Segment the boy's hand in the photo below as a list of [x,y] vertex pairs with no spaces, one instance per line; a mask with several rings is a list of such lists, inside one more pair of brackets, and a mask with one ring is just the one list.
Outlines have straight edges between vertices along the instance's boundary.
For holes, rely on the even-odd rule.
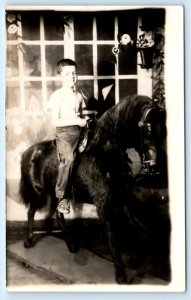
[[87,123],[87,120],[85,119],[80,118],[80,120],[79,124],[80,122],[79,126],[81,127],[85,127]]

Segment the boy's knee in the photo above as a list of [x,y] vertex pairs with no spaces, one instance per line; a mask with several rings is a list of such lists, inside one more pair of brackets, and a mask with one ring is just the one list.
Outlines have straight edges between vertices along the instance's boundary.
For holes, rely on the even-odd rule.
[[67,153],[65,156],[66,161],[70,161],[70,162],[74,161],[74,155],[71,151],[71,153]]
[[65,163],[65,157],[64,156],[60,156],[60,162]]
[[60,157],[60,161],[63,163],[72,163],[74,160],[75,159],[73,155],[65,155],[67,156],[62,156]]

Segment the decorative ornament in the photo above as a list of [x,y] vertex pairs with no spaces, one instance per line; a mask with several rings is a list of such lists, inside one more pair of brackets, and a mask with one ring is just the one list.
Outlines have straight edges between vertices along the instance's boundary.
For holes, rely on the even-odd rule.
[[9,34],[14,35],[17,33],[18,29],[17,25],[16,24],[12,24],[8,26],[7,31]]
[[118,45],[113,47],[112,49],[112,53],[115,55],[118,55],[120,51],[120,45],[127,45],[131,43],[131,39],[130,35],[129,35],[125,33],[126,34],[119,35],[118,38],[119,43]]

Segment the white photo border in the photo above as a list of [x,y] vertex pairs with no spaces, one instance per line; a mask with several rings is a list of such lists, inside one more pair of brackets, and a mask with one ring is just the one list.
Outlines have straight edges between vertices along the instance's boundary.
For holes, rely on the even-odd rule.
[[[186,193],[186,208],[187,214],[186,212],[187,220],[187,235],[189,231],[188,222],[189,219],[190,205],[189,201],[190,195],[188,190],[190,177],[190,158],[186,155],[186,178],[185,175],[185,171],[182,163],[184,160],[185,150],[190,148],[190,142],[188,130],[190,127],[189,119],[191,119],[189,115],[190,113],[190,105],[188,101],[190,94],[187,84],[185,86],[185,100],[186,98],[185,107],[186,116],[185,123],[184,120],[184,107],[181,106],[182,103],[178,102],[178,97],[184,97],[184,83],[183,88],[178,94],[174,90],[174,85],[169,93],[169,98],[175,99],[175,107],[178,108],[177,114],[177,119],[181,118],[179,125],[181,124],[178,129],[179,131],[175,133],[176,139],[171,135],[172,143],[169,149],[171,151],[173,150],[176,161],[179,165],[178,164],[179,176],[180,174],[184,177],[180,180],[187,183],[187,190],[184,190],[184,185],[180,187],[176,193],[177,198],[177,192],[179,193],[180,203],[176,202],[174,207],[170,208],[173,209],[172,216],[176,216],[176,213],[181,211],[181,215],[185,215],[184,214],[185,205],[184,208],[181,204],[182,199],[181,198],[184,193]],[[185,83],[188,83],[188,76],[190,80],[190,76],[189,71],[187,65],[189,65],[188,61],[188,57],[189,45],[188,46],[189,38],[189,29],[191,27],[187,25],[189,13],[190,13],[188,4],[184,4],[184,10],[185,17],[187,16],[185,27],[185,33],[186,33],[185,37],[181,35],[183,31],[178,32],[174,32],[173,36],[176,38],[180,33],[180,39],[185,38],[185,58],[186,62],[185,67]],[[3,242],[1,248],[1,253],[3,253],[0,261],[1,265],[5,266],[6,262],[2,260],[5,259],[5,250],[6,246],[5,239],[6,234],[5,229],[5,222],[2,216],[0,225],[1,225],[3,237]],[[5,139],[4,134],[4,113],[2,114],[1,119],[1,146],[2,144],[1,151],[1,155],[2,165],[4,165],[5,159],[5,153],[3,147]],[[175,76],[174,81],[176,81],[180,88],[182,77],[180,76],[184,76],[184,72],[182,64],[184,64],[183,60],[180,65],[176,65],[177,69],[176,70],[177,73],[173,73],[173,76]],[[1,71],[1,81],[4,85],[4,73],[3,71],[4,65],[2,64],[5,60],[5,56],[3,48],[1,44],[1,61],[2,66]],[[181,294],[183,298],[188,293],[189,287],[189,267],[190,265],[188,260],[189,256],[186,259],[186,265],[188,265],[186,282],[187,280],[187,292],[182,294]],[[2,170],[2,178],[1,183],[2,181],[1,192],[2,198],[1,200],[5,199],[5,187],[3,178],[5,178],[5,172],[6,171]],[[1,282],[2,288],[2,292],[5,293],[5,267],[3,267],[3,272],[0,273],[3,280]],[[169,57],[169,64],[167,59],[167,67],[170,73],[173,66],[174,69],[174,62]],[[24,4],[30,5],[25,1],[12,1],[10,5],[26,5]],[[180,138],[178,146],[182,143],[184,144],[184,136],[186,139],[186,148],[182,147],[177,147],[177,137]],[[173,172],[176,176],[176,169],[173,158],[170,162],[170,166],[173,168]],[[176,57],[181,56],[184,49],[175,49],[176,53]],[[181,261],[177,268],[174,276],[176,277],[181,267],[182,263]],[[170,115],[169,125],[170,127],[175,125],[174,120],[172,120]],[[2,204],[3,201],[1,201],[1,215],[5,210],[5,205]],[[177,178],[175,177],[174,181],[171,183],[172,189],[177,183]],[[190,250],[189,238],[187,238],[187,254]],[[152,1],[148,1],[144,6],[155,5]],[[1,112],[4,112],[4,101],[1,101]],[[4,16],[1,11],[2,16],[1,17],[2,28],[4,28],[3,21]],[[72,5],[73,0],[68,3],[65,1],[65,5]],[[46,3],[41,5],[52,5],[49,4],[48,1],[40,1]],[[167,106],[167,110],[171,111],[171,107],[172,103],[170,103],[168,108]],[[180,225],[184,227],[185,220],[183,219]],[[10,296],[6,294],[2,294],[2,299],[6,299],[5,296]],[[152,293],[150,295],[146,295],[146,293],[143,293],[148,300]],[[2,90],[2,99],[5,99],[5,94]],[[184,239],[185,238],[181,237],[180,243],[184,243]],[[177,260],[177,253],[172,254],[175,256],[173,259]],[[167,80],[166,86],[171,85],[171,82],[168,82],[168,77]],[[131,5],[143,5],[137,2]],[[170,22],[175,22],[175,18],[171,18]],[[184,134],[184,123],[186,124],[186,131]],[[35,5],[36,0],[31,3],[31,6]],[[19,299],[22,299],[23,295],[19,293],[20,295]],[[1,8],[4,13],[5,6]],[[2,33],[2,41],[4,38],[4,33]],[[100,5],[97,0],[95,5]],[[105,0],[103,5],[107,5],[109,3],[105,3]],[[78,5],[77,0],[74,5]],[[174,293],[173,297],[178,297]],[[169,4],[172,4],[172,1],[169,1]],[[116,4],[112,3],[112,5],[118,5],[116,2]],[[160,295],[156,294],[154,295],[157,297]],[[175,231],[179,229],[180,228],[175,228]],[[173,3],[173,5],[177,5],[177,3]],[[50,294],[46,299],[49,299]],[[5,2],[6,5],[7,7],[8,3]],[[172,90],[173,90],[173,94],[171,95]],[[127,6],[127,3],[123,4]],[[159,5],[160,7],[160,3],[156,3]],[[181,157],[181,160],[177,159]],[[173,244],[176,241],[172,241]],[[169,298],[170,296],[173,294],[169,294]],[[117,290],[114,292],[118,292]]]

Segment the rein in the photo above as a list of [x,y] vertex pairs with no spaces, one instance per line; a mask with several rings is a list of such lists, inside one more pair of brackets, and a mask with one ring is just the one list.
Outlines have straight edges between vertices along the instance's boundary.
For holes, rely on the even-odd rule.
[[91,137],[91,133],[92,133],[95,122],[96,114],[97,116],[97,111],[93,110],[83,110],[82,115],[84,116],[82,117],[87,117],[87,124],[84,129],[82,135],[81,139],[79,143],[78,148],[79,153],[80,153],[84,152],[88,145]]
[[155,105],[156,106],[152,106],[146,109],[145,113],[144,113],[142,118],[141,119],[138,123],[139,128],[140,127],[143,127],[145,125],[146,121],[147,118],[150,112],[154,110],[158,110],[159,108]]
[[159,107],[155,105],[152,105],[145,110],[142,117],[138,123],[138,127],[140,127],[140,135],[141,143],[142,161],[142,166],[141,173],[146,174],[153,173],[156,165],[156,160],[154,159],[145,159],[144,150],[144,146],[143,148],[144,142],[144,127],[146,126],[148,130],[148,133],[146,134],[150,135],[151,133],[151,124],[147,122],[147,119],[150,113],[151,112],[155,110],[159,110]]

